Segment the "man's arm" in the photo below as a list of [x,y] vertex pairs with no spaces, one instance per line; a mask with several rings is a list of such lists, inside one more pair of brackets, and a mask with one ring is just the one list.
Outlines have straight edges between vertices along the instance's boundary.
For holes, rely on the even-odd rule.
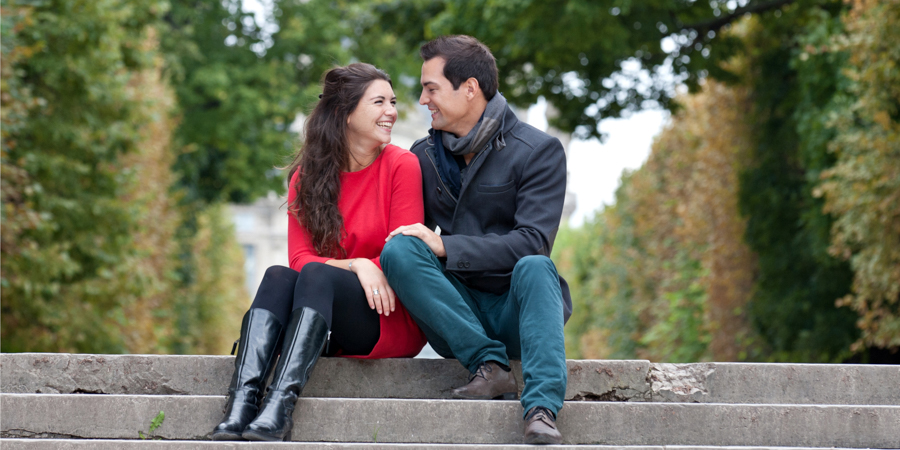
[[[490,234],[479,236],[460,235],[440,236],[427,227],[419,225],[398,228],[389,235],[387,240],[398,234],[414,236],[426,243],[436,256],[447,258],[446,269],[450,271],[467,272],[478,272],[511,270],[522,257],[532,255],[542,255],[549,256],[552,242],[558,229],[565,197],[566,181],[566,165],[564,149],[558,139],[552,138],[547,140],[531,154],[525,165],[516,196],[515,227],[504,235]],[[478,207],[490,208],[489,203]]]
[[[482,236],[470,236],[457,234],[440,237],[447,256],[446,268],[450,271],[465,272],[485,272],[510,271],[523,256],[542,255],[549,256],[553,240],[557,232],[565,198],[566,182],[566,163],[564,150],[558,139],[552,138],[542,143],[530,156],[524,167],[516,197],[516,207],[513,230],[504,235],[490,234]],[[482,208],[491,208],[490,204],[476,205]]]

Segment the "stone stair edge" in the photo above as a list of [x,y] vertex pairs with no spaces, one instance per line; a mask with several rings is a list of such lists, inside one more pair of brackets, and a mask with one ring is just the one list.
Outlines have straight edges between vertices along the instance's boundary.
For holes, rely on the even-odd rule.
[[[464,450],[506,450],[533,449],[534,446],[519,444],[409,444],[387,443],[333,443],[311,442],[272,443],[250,442],[176,441],[97,440],[28,439],[3,439],[4,448],[12,450],[41,450],[45,449],[72,450],[90,449],[103,450],[124,450],[148,448],[159,450],[218,449],[228,450],[233,449],[263,450],[292,448],[303,449],[312,448],[330,450],[374,450],[389,449]],[[562,445],[551,447],[555,449],[580,450],[809,450],[842,449],[833,447],[758,447],[736,446],[652,446],[579,445]]]
[[[863,408],[894,410],[900,411],[900,405],[820,404],[768,403],[691,402],[680,403],[672,402],[595,402],[575,400],[565,400],[563,405],[600,404],[621,405],[622,408],[634,407],[643,408],[677,405],[687,408],[700,408],[723,407],[731,408],[776,407],[800,407],[813,409],[818,408],[841,408],[849,410]],[[159,401],[183,401],[199,400],[206,401],[210,399],[224,403],[225,397],[218,395],[168,395],[146,394],[107,394],[85,393],[0,393],[0,399],[9,398],[100,398],[113,400],[132,401],[148,400]],[[333,397],[303,396],[299,399],[321,402],[396,402],[397,404],[434,403],[450,402],[475,404],[484,402],[489,403],[520,404],[520,400],[470,400],[435,398],[399,398]]]
[[[568,360],[569,378],[565,399],[571,400],[601,401],[826,404],[877,404],[900,405],[900,390],[890,388],[900,384],[900,366],[748,363],[693,363],[685,364],[651,363],[646,360]],[[0,357],[0,391],[10,393],[53,392],[209,395],[225,395],[233,368],[233,356],[60,354],[56,353],[2,353]],[[455,360],[396,359],[368,360],[341,358],[322,358],[314,370],[304,396],[318,397],[447,398],[449,389],[464,384],[469,373]],[[522,388],[521,365],[515,360],[512,365]]]
[[[559,413],[559,426],[569,444],[719,446],[893,448],[900,448],[900,406],[690,404],[622,402],[570,402]],[[294,438],[299,441],[348,442],[377,442],[521,444],[522,405],[514,401],[465,401],[393,399],[328,399],[304,398],[299,401],[294,418]],[[145,396],[2,394],[4,413],[0,420],[0,432],[4,438],[61,437],[92,439],[138,439],[138,429],[146,431],[150,420],[160,411],[165,411],[166,419],[155,434],[165,439],[203,440],[220,419],[224,398],[197,396]],[[85,420],[84,411],[91,411],[90,420]]]
[[[619,362],[624,363],[647,364],[651,366],[683,366],[702,365],[729,366],[782,367],[787,366],[799,368],[812,367],[830,367],[885,368],[900,371],[900,365],[878,364],[800,363],[750,362],[726,362],[706,361],[686,363],[654,362],[644,359],[566,359],[567,363],[598,363]],[[234,355],[195,355],[139,353],[129,354],[75,353],[33,352],[0,352],[0,361],[5,357],[36,357],[52,355],[91,358],[111,358],[130,357],[176,359],[222,359],[233,360]],[[361,363],[386,363],[394,361],[416,361],[425,364],[437,362],[456,361],[452,359],[404,358],[365,359],[333,357],[323,357],[322,360],[330,360],[353,361]]]

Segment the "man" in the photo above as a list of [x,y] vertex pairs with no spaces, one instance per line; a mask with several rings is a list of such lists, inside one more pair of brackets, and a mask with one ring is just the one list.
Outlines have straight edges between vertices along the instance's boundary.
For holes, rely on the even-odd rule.
[[[427,106],[433,115],[429,136],[416,142],[411,150],[418,157],[422,168],[426,223],[401,227],[391,233],[380,259],[389,282],[439,355],[458,359],[473,374],[468,385],[452,390],[452,397],[467,399],[515,399],[519,388],[509,368],[509,358],[521,358],[525,385],[520,399],[524,408],[525,438],[527,443],[556,444],[562,441],[554,418],[563,405],[567,377],[563,327],[572,310],[568,289],[549,257],[561,216],[566,188],[565,152],[558,140],[518,120],[498,90],[498,75],[495,59],[485,45],[470,36],[444,36],[423,45],[420,52],[423,59],[420,103]],[[439,226],[440,236],[432,230]]]

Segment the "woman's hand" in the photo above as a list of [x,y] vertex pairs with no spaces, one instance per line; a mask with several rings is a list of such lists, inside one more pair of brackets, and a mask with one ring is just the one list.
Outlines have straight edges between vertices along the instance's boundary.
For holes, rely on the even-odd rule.
[[363,258],[357,258],[352,260],[352,264],[350,270],[358,276],[361,286],[365,293],[370,308],[376,309],[378,313],[387,316],[394,311],[396,298],[394,292],[389,285],[381,269],[370,260]]

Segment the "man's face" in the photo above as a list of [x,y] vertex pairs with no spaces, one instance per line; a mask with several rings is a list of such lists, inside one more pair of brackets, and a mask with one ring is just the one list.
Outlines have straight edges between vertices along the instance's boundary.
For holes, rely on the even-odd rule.
[[469,130],[462,129],[467,126],[464,122],[469,106],[463,89],[454,90],[452,84],[443,74],[445,59],[441,57],[435,57],[423,63],[421,82],[423,89],[419,103],[427,106],[431,113],[432,121],[431,125],[433,129],[446,131],[462,137],[472,128],[468,126]]

